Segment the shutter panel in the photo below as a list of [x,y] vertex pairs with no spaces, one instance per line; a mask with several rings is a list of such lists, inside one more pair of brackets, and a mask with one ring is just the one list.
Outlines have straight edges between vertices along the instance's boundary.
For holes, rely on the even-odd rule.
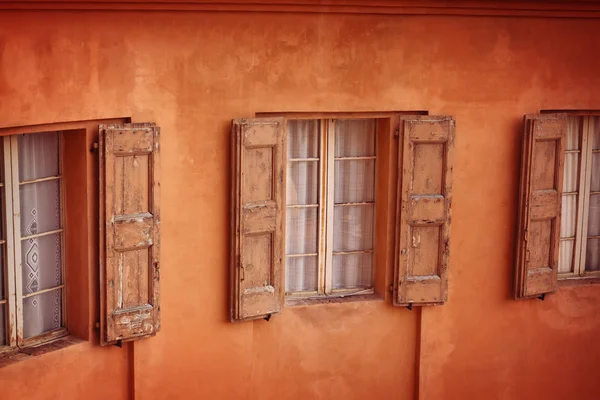
[[394,304],[402,306],[440,304],[447,300],[449,250],[451,215],[451,197],[455,122],[452,117],[442,116],[401,116],[401,125],[402,135],[399,141],[399,166],[401,178],[398,187],[396,252]]
[[238,321],[269,317],[274,314],[281,312],[284,298],[284,260],[285,164],[286,151],[285,146],[285,120],[282,118],[233,120],[233,153],[232,218],[231,299],[231,321]]
[[159,282],[159,247],[160,243],[159,180],[159,127],[152,123],[134,123],[119,125],[100,125],[100,235],[101,263],[100,268],[101,280],[101,343],[105,345],[117,342],[137,339],[154,335],[160,329]]
[[555,290],[557,283],[561,204],[564,158],[564,144],[567,126],[566,115],[558,114],[546,114],[525,116],[521,169],[521,177],[519,199],[518,231],[515,282],[515,298],[536,297]]

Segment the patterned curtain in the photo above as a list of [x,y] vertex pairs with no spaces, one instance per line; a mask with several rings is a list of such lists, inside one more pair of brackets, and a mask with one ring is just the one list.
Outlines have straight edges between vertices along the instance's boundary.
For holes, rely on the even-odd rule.
[[[55,287],[62,284],[61,233],[45,235],[41,234],[61,228],[60,201],[60,179],[55,179],[32,183],[22,183],[26,181],[35,180],[59,175],[59,137],[57,131],[56,132],[20,135],[18,139],[20,194],[22,270],[23,296]],[[62,318],[61,313],[61,288],[23,298],[24,338],[32,337],[61,327]],[[36,237],[29,237],[33,235],[41,235]]]

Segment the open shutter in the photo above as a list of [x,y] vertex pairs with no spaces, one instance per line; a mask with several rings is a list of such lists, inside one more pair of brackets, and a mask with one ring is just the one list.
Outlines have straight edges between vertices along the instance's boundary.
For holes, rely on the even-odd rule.
[[159,191],[159,127],[152,123],[134,123],[119,125],[100,125],[100,235],[101,263],[100,267],[101,301],[101,341],[103,345],[153,336],[160,328],[159,279],[160,260],[159,255],[160,232]]
[[284,298],[284,257],[285,167],[285,120],[282,118],[233,120],[232,185],[232,224],[231,287],[231,321],[236,321],[265,318],[281,312]]
[[564,158],[564,143],[567,126],[566,116],[562,114],[545,114],[525,116],[521,168],[516,265],[515,282],[515,298],[537,297],[555,291],[557,283],[561,204]]
[[399,178],[396,222],[396,255],[394,297],[394,304],[403,306],[441,304],[447,300],[449,250],[451,215],[451,197],[455,122],[452,117],[442,116],[401,116],[401,134],[399,143]]

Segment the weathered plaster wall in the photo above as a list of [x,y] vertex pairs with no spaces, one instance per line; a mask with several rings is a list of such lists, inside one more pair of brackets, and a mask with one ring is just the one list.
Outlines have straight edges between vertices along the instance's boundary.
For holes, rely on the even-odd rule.
[[[76,120],[130,116],[137,121],[157,121],[162,128],[162,331],[158,336],[121,349],[79,345],[0,369],[0,399],[125,398],[133,392],[138,399],[210,398],[215,399],[304,399],[369,398],[428,399],[499,398],[597,398],[596,360],[600,357],[600,287],[565,287],[545,301],[510,301],[521,121],[523,114],[557,108],[600,109],[598,68],[600,25],[597,20],[562,19],[233,13],[4,12],[0,14],[0,127]],[[420,110],[456,116],[457,123],[449,304],[412,312],[381,302],[354,303],[288,308],[276,319],[231,325],[227,320],[229,208],[229,128],[231,119],[272,111],[384,111],[388,110]]]

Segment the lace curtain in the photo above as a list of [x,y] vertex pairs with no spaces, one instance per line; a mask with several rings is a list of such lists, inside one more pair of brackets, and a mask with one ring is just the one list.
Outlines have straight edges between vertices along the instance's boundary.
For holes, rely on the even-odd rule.
[[60,201],[60,179],[54,179],[32,183],[23,182],[59,175],[59,134],[55,132],[34,134],[22,135],[18,136],[20,212],[21,216],[21,232],[23,312],[23,326],[25,338],[36,336],[44,332],[60,328],[62,323],[62,289],[57,289],[38,294],[31,294],[58,286],[62,284],[61,233],[42,235],[61,228]]

